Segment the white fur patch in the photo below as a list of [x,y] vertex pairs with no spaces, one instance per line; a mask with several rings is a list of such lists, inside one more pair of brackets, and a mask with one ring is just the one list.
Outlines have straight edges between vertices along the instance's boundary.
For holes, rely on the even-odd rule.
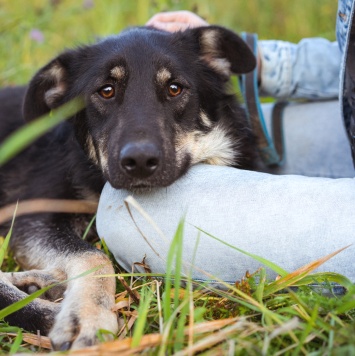
[[217,44],[219,40],[219,33],[215,30],[207,30],[203,32],[201,37],[202,59],[213,69],[219,73],[225,76],[231,76],[231,63],[225,58],[221,57],[221,54],[218,48]]
[[222,128],[217,126],[206,134],[196,131],[183,134],[178,138],[176,150],[177,154],[177,162],[182,161],[182,156],[187,153],[191,156],[191,163],[194,164],[202,162],[209,164],[226,166],[231,165],[235,165],[238,154],[235,150],[236,142],[232,142],[232,140],[225,132]]
[[60,82],[63,78],[65,74],[65,70],[59,65],[58,64],[54,64],[52,67],[47,70],[44,74],[45,77],[49,77],[57,82]]
[[232,74],[231,69],[231,64],[227,59],[223,58],[209,58],[208,61],[208,63],[212,69],[213,69],[217,72],[225,76],[229,76]]
[[157,72],[156,76],[156,80],[158,84],[163,85],[165,84],[171,79],[172,75],[170,71],[167,68],[163,67]]
[[201,46],[203,51],[212,54],[216,54],[217,43],[218,39],[218,33],[216,30],[212,29],[213,30],[206,30],[202,33],[201,38]]
[[205,112],[201,110],[200,113],[200,118],[204,126],[209,127],[213,126],[212,125],[212,124],[211,120],[210,120]]
[[126,74],[125,68],[122,66],[117,66],[112,69],[111,70],[111,76],[116,79],[119,80],[123,79]]
[[66,87],[63,83],[58,83],[57,86],[54,87],[50,89],[44,93],[44,99],[48,107],[52,108],[57,100],[61,98],[63,95],[65,91]]
[[44,100],[48,107],[52,108],[57,100],[63,95],[66,89],[66,86],[63,80],[64,76],[65,76],[65,72],[63,68],[56,64],[49,69],[45,72],[43,73],[43,77],[48,80],[49,79],[53,81],[54,81],[54,86],[48,90],[44,93]]

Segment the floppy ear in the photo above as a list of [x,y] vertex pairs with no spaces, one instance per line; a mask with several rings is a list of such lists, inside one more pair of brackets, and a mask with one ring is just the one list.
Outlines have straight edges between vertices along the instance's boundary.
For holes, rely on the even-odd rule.
[[70,60],[70,53],[66,52],[53,60],[39,71],[37,73],[30,82],[25,97],[23,109],[24,117],[26,121],[30,121],[39,117],[47,113],[51,110],[59,106],[65,102],[65,94],[67,93],[69,85],[68,80],[68,68]]
[[191,33],[197,40],[199,44],[200,53],[202,60],[208,64],[213,69],[223,75],[230,77],[231,73],[240,74],[246,73],[252,71],[256,66],[256,60],[254,55],[248,46],[238,35],[231,31],[222,27],[216,26],[209,26],[205,27],[201,27],[189,30]]

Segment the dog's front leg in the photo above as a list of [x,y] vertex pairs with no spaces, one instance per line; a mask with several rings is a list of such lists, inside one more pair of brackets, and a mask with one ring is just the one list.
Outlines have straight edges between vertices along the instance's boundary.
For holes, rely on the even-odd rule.
[[54,349],[61,350],[72,348],[79,348],[92,345],[97,342],[97,333],[101,328],[116,333],[118,328],[117,315],[111,310],[114,305],[115,284],[114,271],[111,263],[107,256],[81,239],[73,233],[73,228],[68,219],[42,218],[38,216],[31,220],[26,218],[20,219],[16,223],[11,242],[12,248],[17,259],[22,266],[29,271],[21,276],[12,275],[11,281],[21,289],[24,280],[32,280],[35,285],[36,275],[40,274],[39,270],[43,272],[37,283],[39,287],[43,287],[47,279],[42,276],[48,274],[58,279],[67,280],[64,298],[60,305],[60,310],[55,315],[54,324],[49,333],[50,338]]
[[[117,316],[111,311],[114,304],[115,280],[113,277],[100,277],[100,275],[113,275],[114,272],[110,262],[105,255],[98,251],[88,251],[86,252],[67,256],[65,271],[69,280],[64,299],[59,313],[56,318],[55,323],[49,335],[54,349],[59,350],[68,349],[69,347],[78,348],[92,345],[97,342],[97,332],[101,329],[105,329],[115,333],[117,332]],[[96,269],[88,275],[76,278],[79,275],[93,269]]]

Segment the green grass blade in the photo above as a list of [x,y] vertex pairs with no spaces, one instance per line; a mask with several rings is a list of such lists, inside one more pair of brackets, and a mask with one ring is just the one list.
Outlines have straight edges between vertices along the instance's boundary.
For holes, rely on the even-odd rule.
[[10,355],[13,354],[17,353],[17,352],[21,345],[23,340],[23,334],[21,329],[19,328],[18,327],[17,334],[13,343],[10,349],[9,353]]
[[147,317],[149,310],[150,304],[153,296],[153,292],[147,287],[143,288],[142,287],[142,291],[140,303],[138,309],[138,317],[136,321],[132,339],[132,343],[131,346],[134,347],[140,346],[139,345],[142,337],[144,333],[144,329],[147,321]]
[[334,312],[337,314],[343,314],[348,312],[354,309],[355,309],[355,299],[344,302],[343,304],[336,308],[336,310]]
[[4,164],[46,132],[53,128],[61,122],[77,113],[84,108],[84,103],[80,98],[76,98],[45,115],[31,122],[17,130],[4,141],[0,148],[0,166]]
[[323,257],[309,263],[301,267],[285,276],[283,276],[279,279],[269,284],[265,287],[264,294],[266,296],[277,292],[290,286],[292,286],[297,283],[301,283],[304,278],[308,276],[317,268],[339,253],[349,247],[347,246],[340,249]]
[[256,300],[260,302],[258,303],[262,303],[266,279],[266,272],[264,268],[263,267],[260,271],[260,277],[259,284],[258,284],[254,293]]
[[301,349],[310,333],[314,330],[316,322],[318,316],[318,312],[319,306],[316,304],[312,311],[312,313],[303,331],[300,339],[298,344],[296,348],[293,352],[292,355],[296,356],[300,354],[301,353]]
[[329,282],[336,283],[343,286],[347,288],[349,288],[352,286],[352,282],[346,277],[340,274],[332,272],[318,272],[316,273],[312,273],[312,275],[306,276],[299,281],[295,283],[294,282],[294,286],[298,286],[307,285],[314,283],[318,284],[324,282]]
[[[180,308],[179,301],[179,294],[180,286],[182,278],[181,277],[183,261],[182,259],[183,243],[183,239],[184,217],[179,222],[179,223],[174,236],[171,242],[167,258],[167,262],[165,284],[165,288],[163,296],[163,313],[165,328],[165,333],[166,331],[170,334],[173,330],[171,323],[175,322],[175,319],[171,319],[175,311]],[[171,300],[171,293],[173,280],[174,278],[174,297],[173,308],[174,312],[172,311]],[[162,350],[166,349],[167,345],[163,345]],[[174,276],[172,272],[174,268]]]
[[190,303],[189,303],[192,298],[192,285],[191,280],[192,279],[188,278],[187,283],[182,301],[183,306],[179,315],[176,328],[174,342],[174,352],[176,352],[182,350],[184,346],[185,332],[185,326],[187,319],[187,317],[189,313]]
[[15,333],[17,334],[12,345],[11,346],[9,352],[9,354],[14,354],[18,352],[20,346],[21,346],[23,339],[23,334],[21,328],[17,327],[7,326],[5,327],[0,327],[0,333]]
[[16,207],[13,216],[11,225],[9,231],[6,236],[4,241],[0,248],[0,267],[2,266],[9,243],[12,233],[14,223],[16,214],[18,208],[18,204],[17,202]]
[[[181,287],[181,279],[183,260],[182,254],[183,250],[183,239],[184,223],[184,219],[181,219],[178,226],[175,236],[176,240],[176,246],[175,267],[174,290],[174,309],[178,308],[180,302],[179,298],[179,294]],[[174,347],[175,351],[182,349],[183,346],[184,334],[185,318],[188,312],[188,301],[182,309],[177,321],[176,334],[174,340]],[[188,291],[186,288],[183,300],[186,301],[186,297],[188,297]]]
[[179,314],[185,306],[187,301],[185,299],[172,313],[169,319],[165,322],[165,326],[162,340],[158,354],[159,356],[163,356],[168,354],[172,354],[172,352],[168,352],[167,349],[171,341],[171,335],[173,331],[173,325],[175,322]]
[[175,259],[175,267],[174,290],[174,309],[178,307],[179,303],[179,293],[181,286],[181,278],[183,259],[182,261],[183,243],[183,239],[184,221],[185,220],[181,219],[178,225],[178,226],[174,239],[176,239],[175,248],[176,246]]
[[94,215],[90,222],[85,230],[84,235],[83,233],[82,239],[85,240],[94,222],[96,218],[96,215]]
[[[171,307],[171,298],[172,280],[173,276],[172,272],[174,265],[174,261],[177,265],[176,267],[181,269],[182,260],[178,261],[177,255],[182,253],[182,243],[181,238],[182,240],[183,218],[179,223],[178,227],[174,236],[171,242],[170,247],[168,252],[167,261],[165,288],[163,296],[163,310],[164,320],[167,321],[170,317],[172,312]],[[179,279],[179,284],[181,280],[181,276],[177,274],[175,269],[175,277]],[[176,290],[175,289],[174,302],[178,297]],[[175,285],[177,283],[175,280]]]
[[283,269],[279,266],[272,262],[260,256],[250,253],[247,252],[228,243],[216,237],[196,226],[194,227],[208,236],[225,245],[237,251],[254,259],[261,263],[272,270],[278,274],[282,276],[286,276],[288,273],[287,271]]

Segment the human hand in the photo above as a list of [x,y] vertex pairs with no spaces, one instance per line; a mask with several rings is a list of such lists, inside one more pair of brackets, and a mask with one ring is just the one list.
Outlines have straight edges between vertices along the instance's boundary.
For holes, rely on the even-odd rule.
[[189,28],[199,27],[204,26],[208,26],[207,22],[197,15],[189,11],[184,10],[182,11],[164,12],[154,15],[146,24],[147,26],[151,26],[161,30],[169,31],[170,32],[183,31]]

